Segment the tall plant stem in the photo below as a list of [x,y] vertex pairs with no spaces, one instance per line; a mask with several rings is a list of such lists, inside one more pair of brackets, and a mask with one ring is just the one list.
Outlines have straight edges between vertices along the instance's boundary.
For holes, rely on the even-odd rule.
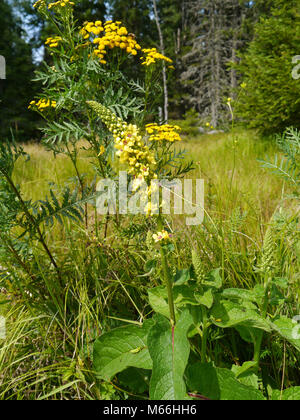
[[[172,283],[172,279],[167,259],[166,251],[163,246],[160,246],[160,252],[163,271],[164,279],[166,284],[168,296],[168,302],[170,314],[170,318],[172,326],[175,326],[176,322],[175,311],[173,295]],[[163,230],[163,224],[161,215],[159,215],[158,220],[158,226],[159,230]]]
[[41,231],[34,218],[30,213],[21,195],[10,176],[5,172],[3,172],[4,175],[11,188],[15,194],[19,201],[26,216],[28,220],[35,229],[38,236],[40,242],[49,258],[57,273],[59,280],[62,281],[61,274],[57,264],[48,247],[44,239],[44,237]]
[[[256,364],[257,371],[259,369],[260,355],[261,351],[261,347],[264,334],[263,331],[259,331],[259,334],[254,346],[254,359],[253,359]],[[265,319],[267,316],[269,297],[270,282],[268,279],[265,283],[265,291],[264,300],[262,308],[262,317]]]
[[5,236],[0,234],[1,239],[5,244],[13,256],[15,260],[23,269],[30,278],[34,281],[36,280],[36,276],[35,275],[31,273],[30,269],[22,259],[19,255],[17,251],[13,245],[12,241],[10,239],[6,239]]
[[201,359],[202,363],[205,363],[206,361],[206,357],[207,339],[207,335],[208,331],[207,324],[207,312],[206,307],[202,306],[202,316],[203,328],[202,332],[201,351]]
[[[76,173],[77,177],[80,187],[81,197],[83,201],[84,197],[84,182],[83,178],[80,173],[77,164],[77,153],[76,144],[73,145],[74,149],[74,153],[71,152],[69,148],[68,143],[66,146],[70,158]],[[86,202],[85,205],[85,210],[84,215],[85,219],[85,223],[86,231],[88,228],[88,206]]]

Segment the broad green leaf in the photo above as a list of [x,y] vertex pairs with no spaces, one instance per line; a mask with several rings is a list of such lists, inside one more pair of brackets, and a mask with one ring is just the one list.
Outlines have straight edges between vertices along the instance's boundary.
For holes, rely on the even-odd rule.
[[240,289],[236,288],[227,288],[229,289],[225,289],[222,293],[222,296],[227,299],[234,300],[248,301],[252,302],[256,302],[256,297],[255,293],[251,290]]
[[209,310],[212,307],[214,300],[213,294],[211,289],[208,289],[201,294],[200,292],[196,292],[195,295],[196,300],[202,305],[206,306]]
[[242,366],[238,366],[234,365],[232,367],[232,372],[233,370],[237,378],[238,378],[242,375],[248,372],[257,366],[256,362],[252,361],[244,362]]
[[222,287],[222,279],[220,275],[221,268],[219,268],[211,271],[206,279],[203,283],[205,285],[219,289]]
[[273,283],[271,286],[270,297],[269,297],[271,305],[276,306],[283,304],[285,301],[285,297],[276,285]]
[[234,327],[238,332],[243,340],[249,343],[250,343],[254,344],[260,336],[261,334],[260,330],[256,328],[249,327],[249,326],[238,325]]
[[233,365],[231,369],[231,370],[235,375],[238,380],[242,383],[246,385],[251,386],[256,389],[258,389],[258,376],[254,373],[257,366],[256,362],[250,361],[243,363],[243,365],[241,366]]
[[190,280],[190,269],[184,269],[182,270],[177,270],[177,272],[175,276],[174,277],[174,283],[177,285],[182,285],[186,283]]
[[[197,335],[199,332],[198,328],[200,327],[203,321],[203,312],[201,307],[200,305],[198,306],[191,306],[190,305],[189,310],[193,319],[194,328],[195,326]],[[191,334],[191,331],[190,332]]]
[[211,312],[212,318],[212,322],[222,328],[227,328],[234,327],[238,325],[242,325],[242,326],[261,329],[270,332],[271,330],[269,323],[256,312],[255,310],[246,308],[240,305],[234,303],[230,301],[223,301],[213,307]]
[[263,400],[265,399],[262,393],[253,387],[245,385],[237,380],[234,373],[227,369],[220,368],[216,368],[211,364],[203,364],[199,362],[188,367],[187,371],[188,385],[189,391],[198,393],[209,399],[214,400]]
[[115,329],[107,333],[104,333],[101,337],[97,339],[94,345],[94,368],[98,377],[110,381],[117,373],[121,372],[129,367],[134,367],[146,369],[152,369],[152,363],[147,346],[147,337],[151,327],[153,326],[153,320],[147,320],[142,327],[131,325]]
[[299,401],[300,399],[300,387],[292,387],[285,390],[281,393],[282,392],[278,390],[274,390],[272,394],[272,400],[281,400],[285,401],[288,400]]
[[300,350],[300,324],[293,320],[286,317],[281,317],[276,320],[272,322],[270,322],[270,326],[280,335],[293,345],[299,352]]
[[150,370],[140,369],[131,367],[122,372],[117,376],[118,380],[123,388],[137,394],[141,394],[149,390],[149,385],[151,372]]
[[187,337],[187,333],[193,321],[191,316],[188,311],[184,311],[178,320],[176,326],[172,328],[169,321],[165,318],[159,315],[156,318],[156,323],[151,329],[148,338],[148,347],[153,363],[153,371],[150,383],[150,400],[182,400],[186,398],[186,386],[183,378],[190,352],[190,345]]
[[241,289],[235,288],[231,288],[225,289],[222,293],[222,297],[226,299],[242,303],[246,306],[253,309],[258,308],[254,304],[261,306],[263,303],[265,292],[263,285],[257,285],[251,290]]
[[167,289],[163,286],[159,286],[148,291],[149,302],[151,306],[155,312],[163,315],[168,318],[170,318],[170,314],[169,307],[167,300],[168,295],[167,293]]
[[173,289],[174,301],[176,306],[180,308],[186,305],[197,305],[199,304],[195,298],[194,293],[194,291],[195,287],[193,286],[184,285],[180,286],[174,286]]

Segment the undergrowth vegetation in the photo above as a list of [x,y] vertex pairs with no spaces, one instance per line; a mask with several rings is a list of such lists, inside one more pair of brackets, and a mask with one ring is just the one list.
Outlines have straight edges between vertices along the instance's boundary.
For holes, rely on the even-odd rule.
[[[46,19],[51,19],[56,33],[46,42],[54,62],[36,75],[44,87],[43,94],[31,102],[30,107],[45,118],[43,145],[17,145],[11,140],[0,145],[0,315],[6,319],[6,338],[0,337],[0,399],[110,399],[173,400],[196,399],[229,400],[300,399],[299,355],[300,348],[299,325],[299,167],[300,133],[290,128],[274,143],[257,137],[255,132],[234,129],[230,132],[181,140],[178,125],[155,124],[161,62],[172,64],[154,49],[142,48],[120,22],[89,22],[79,29],[73,19],[72,2],[67,1],[48,4],[40,0],[35,5]],[[163,214],[161,201],[156,208],[147,202],[150,195],[156,193],[154,180],[205,179],[205,212],[203,224],[187,227],[183,216]],[[104,193],[97,188],[98,180],[109,178],[117,182],[120,169],[128,172],[131,199],[138,193],[140,205],[137,215],[127,215],[115,208],[99,215],[99,201]],[[135,60],[145,67],[145,81],[126,80],[121,67],[130,65]]]

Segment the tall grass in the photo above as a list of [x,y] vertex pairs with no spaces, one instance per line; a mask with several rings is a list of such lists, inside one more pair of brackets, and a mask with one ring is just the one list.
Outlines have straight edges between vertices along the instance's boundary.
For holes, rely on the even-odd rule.
[[[139,225],[146,222],[137,218],[134,226],[129,223],[122,233],[115,231],[111,222],[105,238],[106,218],[100,220],[90,206],[88,230],[75,223],[65,222],[63,226],[56,225],[46,233],[47,243],[63,268],[62,284],[55,284],[57,280],[51,268],[45,268],[39,249],[33,249],[31,264],[37,265],[40,275],[33,285],[10,261],[1,269],[0,286],[5,285],[0,296],[0,301],[10,301],[1,307],[8,320],[8,334],[0,349],[0,399],[73,399],[118,398],[124,395],[121,384],[99,384],[92,371],[92,344],[101,332],[128,322],[139,323],[151,313],[146,297],[149,288],[158,284],[157,278],[148,273],[146,262],[158,256],[148,243],[144,234],[139,234]],[[240,130],[233,133],[187,139],[180,145],[195,162],[193,177],[205,179],[205,223],[199,227],[187,229],[181,218],[171,218],[170,222],[175,233],[174,267],[185,268],[191,265],[191,249],[196,247],[206,269],[221,267],[225,284],[230,287],[250,287],[260,280],[254,269],[259,265],[265,232],[275,210],[279,209],[282,216],[280,233],[277,238],[277,275],[289,277],[289,314],[299,313],[299,239],[290,235],[294,221],[291,216],[294,204],[282,200],[286,189],[284,182],[262,168],[258,160],[272,158],[278,151],[273,143],[260,138],[253,132]],[[31,161],[19,160],[13,175],[16,182],[20,185],[24,198],[36,200],[49,194],[50,182],[61,185],[74,183],[74,168],[64,156],[55,158],[40,145],[24,145],[31,157]],[[285,370],[287,385],[295,380],[298,358],[288,347],[283,355],[281,344],[269,342],[264,361],[275,382],[281,383],[283,362],[279,367],[271,351],[279,353],[279,360],[288,359],[290,368]],[[221,364],[228,358],[234,360],[244,355],[235,337],[226,336],[222,343],[215,337],[209,337],[214,344],[210,355]],[[90,158],[87,151],[82,150],[79,161],[80,171],[92,180],[94,176]],[[17,295],[15,285],[5,282],[5,271],[13,271],[15,280],[23,285],[23,293]],[[34,288],[39,288],[40,293],[35,295]],[[43,300],[43,292],[47,298]]]

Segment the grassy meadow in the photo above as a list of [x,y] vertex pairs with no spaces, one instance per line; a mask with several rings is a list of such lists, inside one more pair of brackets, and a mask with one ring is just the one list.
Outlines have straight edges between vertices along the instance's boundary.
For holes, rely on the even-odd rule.
[[[61,282],[54,278],[53,267],[46,265],[39,246],[30,248],[30,262],[41,276],[28,279],[15,263],[9,260],[6,267],[1,266],[1,314],[7,318],[7,338],[0,348],[0,399],[99,399],[146,398],[145,390],[149,384],[149,372],[145,369],[143,378],[135,382],[133,373],[130,369],[113,381],[98,382],[92,367],[92,348],[94,341],[102,332],[124,325],[137,325],[152,314],[152,310],[147,301],[148,290],[159,285],[159,276],[150,271],[146,261],[158,259],[157,252],[145,237],[144,220],[128,221],[126,226],[133,231],[133,225],[144,227],[142,232],[116,231],[112,221],[107,227],[105,218],[96,215],[93,206],[88,205],[88,228],[84,230],[80,224],[65,221],[62,225],[56,223],[44,233],[49,248],[63,268]],[[226,288],[250,289],[261,282],[260,275],[255,272],[263,252],[265,233],[276,210],[282,216],[274,258],[277,276],[289,278],[286,294],[288,303],[283,308],[279,299],[268,308],[273,317],[280,311],[289,316],[299,313],[299,245],[291,227],[295,206],[293,200],[284,199],[289,193],[288,186],[268,170],[263,168],[259,160],[274,160],[274,155],[281,153],[273,142],[258,137],[254,131],[238,130],[231,133],[186,138],[177,147],[186,149],[186,160],[194,160],[193,178],[203,178],[205,182],[205,220],[202,226],[187,228],[180,217],[169,217],[169,225],[173,232],[175,249],[170,258],[170,266],[184,269],[192,264],[192,247],[198,251],[206,272],[220,267]],[[24,150],[31,155],[30,160],[19,158],[13,173],[13,179],[19,185],[25,200],[37,200],[50,194],[51,181],[57,186],[74,185],[74,168],[66,157],[55,157],[39,144],[24,144]],[[279,390],[299,383],[299,354],[286,342],[270,335],[263,343],[262,378],[270,386]],[[207,358],[223,368],[233,363],[239,367],[244,360],[250,360],[252,356],[251,346],[246,346],[235,331],[211,329],[208,338]],[[86,150],[81,150],[78,159],[79,172],[86,174],[89,181],[93,179],[93,159]],[[6,281],[6,274],[13,271],[15,284]],[[191,344],[197,354],[197,339]],[[17,284],[21,293],[15,293]]]

